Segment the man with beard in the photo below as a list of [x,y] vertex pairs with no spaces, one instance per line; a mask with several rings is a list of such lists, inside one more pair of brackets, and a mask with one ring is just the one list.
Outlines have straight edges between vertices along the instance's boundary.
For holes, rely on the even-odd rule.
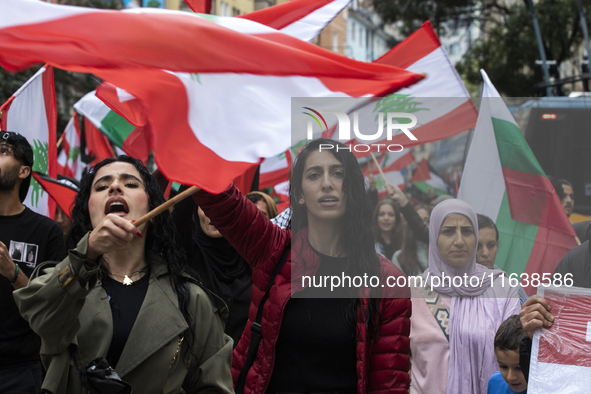
[[[32,149],[26,138],[17,133],[0,131],[0,320],[0,393],[41,393],[42,369],[39,355],[40,349],[40,339],[30,328],[28,324],[20,315],[12,294],[13,290],[26,286],[29,277],[36,265],[49,260],[62,261],[66,256],[66,249],[61,229],[53,220],[34,212],[23,204],[29,188],[34,158]],[[8,250],[15,250],[17,245],[21,248],[21,254],[26,250],[37,251],[30,261],[14,262]]]

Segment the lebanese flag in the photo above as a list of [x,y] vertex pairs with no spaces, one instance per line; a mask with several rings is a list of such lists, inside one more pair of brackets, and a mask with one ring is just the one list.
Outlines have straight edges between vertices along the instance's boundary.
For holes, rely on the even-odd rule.
[[[416,160],[410,149],[406,148],[400,152],[391,153],[393,152],[384,153],[379,160],[380,167],[385,176],[385,180],[382,177],[378,168],[371,166],[371,172],[374,176],[376,181],[376,188],[378,191],[378,198],[381,199],[387,197],[387,192],[385,188],[386,183],[397,186],[404,191],[404,178],[405,168],[410,164]],[[368,176],[370,165],[364,169],[364,175]]]
[[312,41],[352,0],[293,0],[264,9],[245,14],[237,17],[257,22],[275,29],[281,32],[308,42]]
[[260,166],[259,188],[263,189],[268,187],[272,187],[288,180],[290,175],[292,162],[292,155],[289,149],[281,154],[264,160]]
[[86,153],[91,160],[90,165],[93,166],[107,158],[114,157],[115,154],[107,139],[93,123],[88,118],[84,118],[84,132]]
[[[146,8],[117,11],[55,5],[31,0],[5,0],[0,18],[0,64],[9,70],[18,70],[40,61],[46,61],[67,70],[91,73],[127,91],[141,102],[150,125],[149,138],[158,166],[167,178],[182,184],[194,184],[212,192],[222,192],[235,177],[261,161],[285,151],[290,145],[291,97],[367,97],[384,96],[421,80],[424,76],[389,66],[363,63],[339,55],[254,22],[238,18],[225,18]],[[96,35],[96,26],[101,26],[101,34]]]
[[83,171],[88,165],[82,161],[81,149],[81,133],[78,126],[79,122],[78,114],[74,112],[74,114],[68,123],[64,131],[62,142],[62,149],[57,159],[58,167],[58,174],[63,176],[70,177],[80,180]]
[[[305,41],[312,41],[328,23],[338,15],[351,0],[294,0],[288,2],[239,16],[238,17],[258,22]],[[119,122],[109,127],[100,128],[109,136],[120,135],[129,135],[128,131],[134,127],[141,128],[147,125],[147,120],[143,114],[141,104],[129,93],[107,82],[103,82],[97,89],[96,96],[115,112],[125,118],[129,122]],[[288,180],[292,162],[289,151],[285,151],[279,155],[265,159],[260,165],[260,188],[270,187]],[[186,1],[193,11],[209,13],[209,11],[197,11],[204,6],[204,1]],[[126,140],[119,138],[109,138],[112,142],[122,148]],[[137,158],[139,153],[130,148],[138,145],[128,142],[127,151],[134,152],[129,154]],[[122,127],[122,131],[116,130],[116,126]],[[141,149],[143,155],[145,149]]]
[[[400,112],[413,113],[418,118],[418,126],[408,130],[416,137],[417,141],[410,140],[404,133],[400,133],[388,141],[385,137],[385,126],[383,131],[384,138],[379,141],[372,141],[373,144],[400,144],[406,148],[446,138],[468,130],[475,126],[478,113],[461,79],[449,59],[430,22],[427,21],[415,32],[391,50],[378,59],[373,63],[395,66],[414,73],[423,73],[427,75],[424,80],[407,88],[400,90],[390,97],[386,97],[370,103],[364,107],[355,110],[359,117],[359,124],[375,124],[376,112]],[[323,134],[324,137],[338,139],[334,122]],[[356,157],[365,157],[372,151],[377,153],[379,148],[369,145],[372,149],[366,152],[355,152]],[[362,143],[356,139],[344,141],[347,145]]]
[[545,298],[551,306],[555,320],[551,328],[547,329],[536,330],[533,338],[528,385],[528,392],[541,394],[568,393],[587,393],[591,384],[591,289],[572,288],[540,288],[538,294]]
[[[120,111],[126,111],[126,115],[139,125],[133,124],[110,107],[97,97],[97,91],[92,91],[81,98],[78,102],[74,104],[74,109],[89,121],[116,146],[123,150],[125,153],[141,160],[146,163],[150,152],[149,141],[149,133],[145,131],[147,120],[143,115],[143,110],[139,101],[134,99],[128,99],[128,96],[122,90],[120,96],[116,94],[113,96],[121,97],[121,101],[112,99],[113,95],[109,89],[103,90],[104,97],[110,98],[109,105],[114,106],[113,102],[122,103],[116,107]],[[113,86],[112,89],[118,92],[120,89]]]
[[272,190],[271,197],[277,198],[278,202],[277,205],[279,213],[283,212],[286,209],[291,205],[291,200],[289,195],[290,185],[289,180],[275,185]]
[[[531,279],[532,274],[553,273],[555,268],[568,251],[576,246],[575,233],[555,191],[532,152],[511,114],[485,72],[481,70],[484,81],[483,97],[477,124],[466,160],[458,197],[471,205],[476,212],[488,216],[495,222],[499,232],[500,247],[496,257],[496,265],[508,273],[527,273]],[[535,293],[535,287],[523,287],[530,296]]]
[[444,180],[435,173],[431,171],[427,162],[424,158],[419,164],[412,177],[410,182],[416,187],[424,193],[429,195],[429,189],[433,189],[434,193],[438,196],[443,195],[448,193],[447,189],[448,189],[447,185]]
[[[57,177],[57,157],[56,134],[57,112],[56,108],[53,67],[45,65],[34,75],[0,107],[1,117],[0,129],[17,132],[26,137],[34,152],[34,163],[32,171],[37,171],[53,177]],[[43,190],[37,181],[31,178],[31,184],[26,198],[23,203],[36,212],[46,216],[53,217],[55,213],[55,204]],[[0,19],[4,19],[6,14],[2,13]]]
[[78,127],[79,120],[76,112],[69,121],[64,132],[65,137],[62,143],[62,150],[58,157],[58,173],[62,175],[80,180],[84,169],[94,165],[107,158],[114,157],[115,155],[107,139],[94,125],[88,118],[84,117],[84,130],[82,133]]
[[67,182],[61,182],[50,177],[45,174],[33,171],[32,176],[41,186],[46,193],[54,200],[67,216],[71,219],[71,209],[74,205],[74,201],[78,191],[74,187],[69,186]]

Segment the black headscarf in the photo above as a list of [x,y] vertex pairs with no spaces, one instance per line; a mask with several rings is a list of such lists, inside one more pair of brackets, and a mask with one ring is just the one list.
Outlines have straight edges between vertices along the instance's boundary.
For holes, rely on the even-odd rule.
[[[213,238],[205,234],[200,224],[196,208],[194,217],[195,223],[195,233],[194,238],[195,246],[194,250],[195,256],[189,259],[191,265],[198,264],[205,264],[209,266],[210,270],[206,270],[193,266],[193,268],[199,272],[202,280],[216,293],[220,290],[215,288],[214,283],[221,282],[225,284],[231,284],[237,278],[242,277],[249,268],[246,262],[230,244],[224,237]],[[205,278],[206,271],[212,271],[216,278]]]

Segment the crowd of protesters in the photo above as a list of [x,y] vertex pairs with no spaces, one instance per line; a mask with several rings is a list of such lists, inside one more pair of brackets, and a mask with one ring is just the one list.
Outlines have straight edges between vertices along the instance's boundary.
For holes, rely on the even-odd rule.
[[[503,247],[494,220],[476,213],[467,203],[444,195],[433,201],[420,201],[393,185],[386,185],[387,197],[378,201],[374,177],[367,184],[356,157],[346,149],[318,150],[320,143],[340,144],[322,139],[311,141],[296,158],[291,175],[291,207],[280,214],[272,197],[257,190],[244,196],[234,185],[216,195],[201,191],[138,227],[133,223],[165,201],[161,186],[140,161],[126,156],[104,160],[83,175],[70,216],[58,209],[55,222],[33,213],[22,204],[30,183],[33,155],[29,143],[19,134],[5,132],[0,147],[0,280],[0,393],[81,393],[192,393],[196,392],[283,393],[524,393],[527,389],[528,353],[534,330],[550,327],[554,320],[548,300],[537,297],[528,298],[521,286],[501,286],[504,272],[495,265],[497,251]],[[443,282],[434,287],[344,287],[330,294],[324,288],[302,285],[304,275],[327,276],[344,274],[351,277],[369,275],[381,280],[409,276],[478,278],[476,287],[470,279],[459,286]],[[555,270],[560,274],[575,273],[575,286],[591,287],[589,240],[566,255]],[[573,209],[572,185],[553,180],[568,216]]]

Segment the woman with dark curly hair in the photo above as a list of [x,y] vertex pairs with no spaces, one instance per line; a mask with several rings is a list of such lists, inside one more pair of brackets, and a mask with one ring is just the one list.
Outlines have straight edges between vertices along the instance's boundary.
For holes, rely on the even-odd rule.
[[376,241],[376,251],[392,261],[395,252],[401,249],[402,245],[403,231],[403,225],[401,218],[400,211],[396,202],[388,198],[379,201],[374,210],[373,215],[373,231]]
[[[363,174],[355,157],[344,144],[320,138],[310,142],[298,155],[291,176],[291,196],[293,213],[290,229],[282,229],[272,223],[232,185],[218,196],[200,190],[193,198],[220,232],[252,267],[252,301],[249,320],[234,353],[232,371],[234,381],[242,383],[236,389],[248,393],[407,393],[409,385],[409,362],[410,292],[408,288],[383,288],[378,284],[345,284],[331,292],[330,283],[321,288],[317,284],[318,280],[327,277],[374,278],[385,284],[386,277],[399,278],[404,274],[389,261],[377,255],[371,225],[371,210],[365,190]],[[252,364],[245,367],[249,346],[254,357]],[[252,349],[251,337],[261,335],[260,344]],[[259,309],[262,313],[260,325],[254,324]],[[315,277],[313,286],[305,277]],[[290,251],[283,262],[282,256],[286,250]],[[274,270],[278,274],[271,280]]]
[[150,222],[136,228],[132,223],[165,201],[157,183],[140,161],[126,156],[103,160],[83,176],[72,214],[73,223],[68,242],[70,249],[69,255],[63,262],[47,262],[35,269],[28,287],[14,294],[21,313],[42,340],[41,357],[47,372],[43,385],[44,393],[85,393],[77,372],[98,357],[104,357],[123,380],[128,382],[137,393],[172,393],[210,391],[232,393],[230,365],[232,342],[224,333],[222,319],[217,313],[226,307],[206,292],[184,273],[185,257],[174,243],[174,231],[169,212],[165,211]]

